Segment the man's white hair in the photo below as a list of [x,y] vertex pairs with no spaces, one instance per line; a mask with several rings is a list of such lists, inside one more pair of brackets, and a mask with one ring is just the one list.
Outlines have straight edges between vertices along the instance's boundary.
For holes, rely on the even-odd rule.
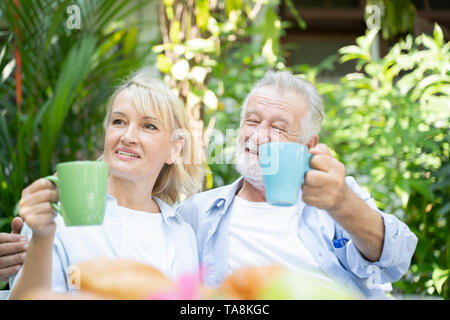
[[263,87],[271,87],[276,89],[281,92],[288,90],[299,95],[303,96],[307,99],[309,106],[308,112],[300,121],[301,130],[299,138],[299,142],[307,144],[314,134],[319,134],[322,122],[324,118],[324,112],[323,101],[315,86],[309,82],[287,71],[276,72],[270,71],[265,74],[263,78],[256,83],[246,98],[242,106],[240,122],[240,126],[242,126],[245,116],[248,101],[254,92],[256,90]]

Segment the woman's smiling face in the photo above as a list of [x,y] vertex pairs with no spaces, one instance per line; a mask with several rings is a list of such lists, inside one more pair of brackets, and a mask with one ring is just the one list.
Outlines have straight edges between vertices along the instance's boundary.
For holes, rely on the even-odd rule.
[[170,157],[174,144],[171,140],[171,130],[163,125],[163,124],[157,117],[152,107],[149,114],[143,115],[139,114],[136,109],[129,89],[124,89],[118,93],[113,102],[109,122],[106,129],[104,154],[108,167],[110,176],[131,180],[148,179],[155,181],[161,169],[165,163],[171,164]]

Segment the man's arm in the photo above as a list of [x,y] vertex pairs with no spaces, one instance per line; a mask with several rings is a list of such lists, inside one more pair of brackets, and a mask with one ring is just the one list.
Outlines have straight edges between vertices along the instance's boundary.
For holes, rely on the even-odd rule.
[[20,235],[21,229],[22,231],[23,222],[20,217],[17,217],[12,220],[12,231],[10,234],[6,233],[0,233],[0,281],[8,281],[8,278],[16,274],[19,270],[25,260],[26,252],[28,245],[26,236]]
[[349,188],[345,181],[345,166],[332,156],[326,145],[320,144],[309,150],[313,156],[311,160],[311,166],[312,170],[307,173],[305,178],[305,182],[302,187],[303,195],[303,201],[308,204],[327,211],[350,235],[356,246],[363,256],[370,261],[378,261],[382,253],[384,238],[384,225],[382,216],[377,212],[372,209]]
[[350,235],[355,245],[364,257],[371,262],[378,261],[381,257],[384,241],[385,234],[383,218],[379,213],[372,209],[346,185],[343,189],[343,195],[341,204],[334,209],[330,213],[333,217]]

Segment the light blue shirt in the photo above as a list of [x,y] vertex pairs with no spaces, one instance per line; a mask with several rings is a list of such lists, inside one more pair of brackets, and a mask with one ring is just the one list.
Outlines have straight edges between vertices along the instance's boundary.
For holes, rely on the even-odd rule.
[[[119,213],[117,202],[115,198],[108,196],[103,225],[97,226],[65,227],[62,216],[58,215],[56,219],[57,226],[53,248],[52,263],[52,290],[59,291],[72,291],[67,284],[68,273],[71,267],[88,260],[102,258],[117,259],[121,258],[119,249],[123,238],[121,224],[123,217]],[[174,279],[183,274],[198,271],[198,254],[195,235],[190,225],[185,222],[173,208],[158,198],[154,198],[158,205],[162,214],[166,243],[168,272],[165,276]],[[18,274],[10,278],[10,288],[14,287],[22,271],[22,267]],[[32,231],[25,223],[22,232],[30,240],[32,235]],[[148,247],[163,245],[160,243],[148,243]]]
[[[300,196],[297,205],[299,217],[298,228],[298,236],[325,274],[331,279],[335,279],[370,299],[382,299],[386,297],[381,285],[397,281],[408,270],[418,239],[409,229],[406,225],[394,216],[379,211],[369,193],[360,188],[352,177],[346,177],[346,183],[367,205],[379,213],[383,218],[385,230],[385,236],[382,254],[378,262],[370,262],[364,258],[354,244],[350,236],[326,211],[307,205],[302,201]],[[243,181],[242,177],[232,184],[194,195],[179,205],[176,209],[181,215],[193,228],[196,233],[200,264],[204,271],[204,280],[207,285],[218,286],[228,274],[228,264],[230,217],[229,209],[237,191],[241,188]]]

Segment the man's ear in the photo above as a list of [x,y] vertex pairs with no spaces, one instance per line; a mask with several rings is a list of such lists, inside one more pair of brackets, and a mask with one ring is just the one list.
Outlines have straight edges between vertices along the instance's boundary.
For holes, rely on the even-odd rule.
[[319,136],[317,135],[313,135],[307,144],[308,150],[312,149],[313,148],[318,145],[319,140]]
[[174,163],[177,159],[184,146],[184,139],[181,138],[174,142],[171,150],[168,157],[165,162],[166,164],[170,165]]

